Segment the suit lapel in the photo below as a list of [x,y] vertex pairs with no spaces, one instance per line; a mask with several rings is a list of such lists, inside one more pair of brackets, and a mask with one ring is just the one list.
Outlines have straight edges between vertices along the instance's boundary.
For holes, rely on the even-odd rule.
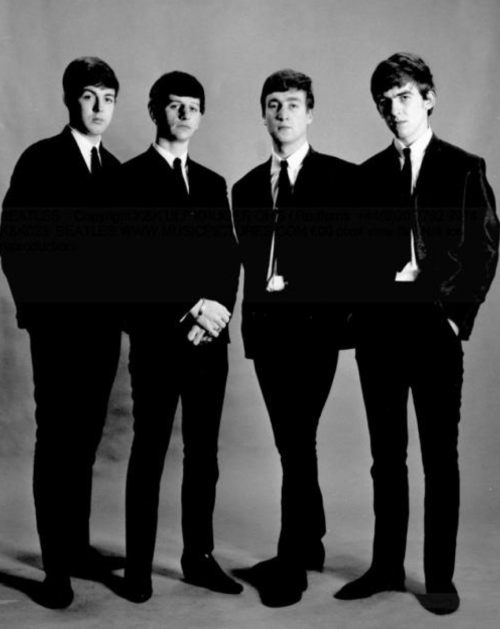
[[84,158],[75,139],[72,134],[70,128],[66,127],[60,135],[61,141],[61,158],[64,162],[65,166],[65,170],[72,174],[72,177],[83,180],[87,179],[90,180],[91,175]]

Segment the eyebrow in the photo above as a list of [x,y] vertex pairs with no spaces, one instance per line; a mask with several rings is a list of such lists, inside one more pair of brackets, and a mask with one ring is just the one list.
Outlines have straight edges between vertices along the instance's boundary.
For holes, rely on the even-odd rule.
[[413,90],[405,90],[398,92],[392,96],[388,96],[387,94],[383,94],[378,97],[378,101],[389,100],[392,98],[396,98],[404,95],[413,94]]
[[[104,88],[103,90],[104,96],[111,96],[115,98],[116,96],[116,90],[113,88]],[[87,91],[92,93],[93,94],[97,94],[95,87],[99,87],[97,86],[87,86],[83,88],[82,93]],[[101,89],[103,88],[98,88]]]
[[[295,96],[291,96],[286,98],[285,98],[283,102],[302,102],[302,99],[299,97]],[[272,98],[270,98],[268,102],[270,103],[273,102],[281,102],[278,98],[274,97]]]

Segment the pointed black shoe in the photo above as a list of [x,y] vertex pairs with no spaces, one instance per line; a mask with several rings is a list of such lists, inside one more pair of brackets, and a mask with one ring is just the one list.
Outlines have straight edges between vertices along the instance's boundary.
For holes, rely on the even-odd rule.
[[269,607],[285,607],[296,603],[300,601],[304,592],[308,586],[306,571],[302,565],[283,559],[280,555],[271,559],[260,562],[247,571],[247,580],[258,590],[262,603]]
[[45,578],[44,582],[40,584],[40,588],[33,594],[33,599],[37,603],[49,609],[64,609],[70,606],[74,598],[74,594],[69,577],[64,577],[49,575]]
[[453,613],[458,610],[460,603],[460,599],[457,591],[452,582],[444,587],[434,588],[433,586],[433,591],[420,596],[419,599],[423,607],[428,611],[437,615],[448,615]]
[[143,578],[139,578],[126,574],[123,584],[123,589],[120,593],[126,600],[138,604],[144,603],[151,599],[153,593],[151,577]]
[[397,570],[397,573],[390,573],[369,569],[366,573],[359,578],[343,586],[333,597],[339,600],[354,600],[366,598],[381,592],[388,591],[392,591],[405,592],[405,576],[404,569]]
[[181,565],[186,582],[197,586],[204,587],[213,591],[228,594],[240,594],[243,590],[243,586],[225,573],[211,554],[196,554],[184,553],[181,559]]

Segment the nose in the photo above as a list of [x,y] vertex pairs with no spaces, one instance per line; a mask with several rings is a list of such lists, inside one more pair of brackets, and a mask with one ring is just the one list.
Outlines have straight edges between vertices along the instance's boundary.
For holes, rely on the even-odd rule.
[[280,120],[284,120],[287,116],[287,112],[285,108],[285,107],[280,106],[282,107],[279,107],[276,113],[276,117]]
[[104,102],[99,96],[97,96],[94,104],[93,111],[97,113],[103,110],[103,106]]
[[189,112],[188,108],[184,106],[180,106],[179,111],[179,117],[184,120],[186,120],[189,116]]
[[396,99],[393,99],[390,104],[389,110],[390,108],[390,110],[391,115],[396,117],[401,111],[401,106],[400,102]]

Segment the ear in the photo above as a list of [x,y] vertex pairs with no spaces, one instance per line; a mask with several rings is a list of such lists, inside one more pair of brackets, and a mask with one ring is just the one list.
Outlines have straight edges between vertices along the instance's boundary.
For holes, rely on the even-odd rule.
[[153,107],[149,104],[148,105],[148,110],[151,118],[155,125],[156,125],[156,118],[155,116]]
[[307,112],[307,123],[308,125],[312,123],[313,121],[313,111],[312,109],[308,109]]
[[436,95],[434,91],[433,90],[429,90],[425,98],[424,99],[424,104],[426,109],[429,110],[431,109],[435,106],[436,102]]

